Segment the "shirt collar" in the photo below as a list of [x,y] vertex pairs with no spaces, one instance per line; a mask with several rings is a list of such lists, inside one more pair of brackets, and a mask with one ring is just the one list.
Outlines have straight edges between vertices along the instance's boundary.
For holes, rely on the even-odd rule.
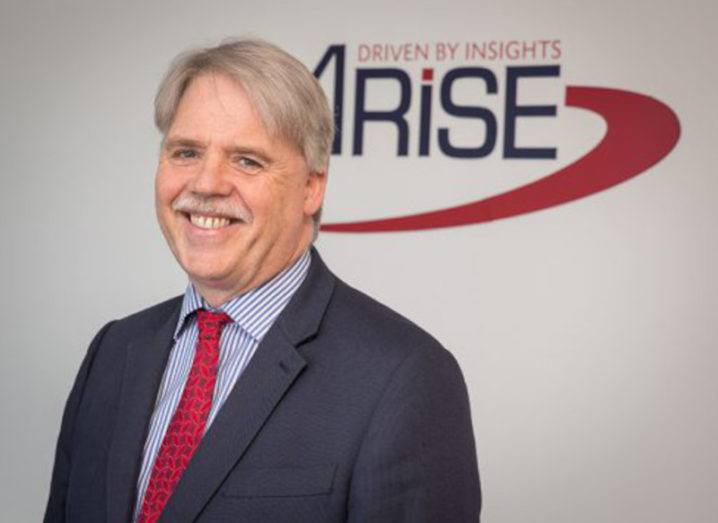
[[311,253],[307,250],[291,265],[263,284],[226,302],[218,308],[213,308],[204,300],[190,281],[184,294],[181,310],[174,334],[175,341],[179,337],[184,328],[189,324],[188,318],[200,308],[225,312],[258,343],[264,336],[305,278],[307,274],[311,260]]

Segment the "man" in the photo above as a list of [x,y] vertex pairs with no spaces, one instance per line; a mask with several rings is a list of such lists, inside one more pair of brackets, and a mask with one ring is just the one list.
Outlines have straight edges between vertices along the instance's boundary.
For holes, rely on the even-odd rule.
[[311,245],[317,230],[333,133],[330,109],[316,79],[296,60],[269,43],[241,40],[182,55],[172,64],[156,97],[156,124],[164,136],[156,177],[156,211],[166,242],[191,281],[184,295],[104,326],[91,343],[67,403],[62,423],[45,521],[174,522],[202,521],[293,522],[478,522],[480,493],[467,393],[455,359],[432,338],[405,319],[343,283],[329,271]]

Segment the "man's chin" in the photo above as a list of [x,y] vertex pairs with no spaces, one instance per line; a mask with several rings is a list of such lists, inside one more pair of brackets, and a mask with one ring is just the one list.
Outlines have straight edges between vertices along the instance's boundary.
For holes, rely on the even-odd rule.
[[231,287],[232,278],[230,269],[226,267],[220,267],[191,264],[186,264],[184,269],[190,280],[198,286],[207,287],[211,287],[221,289]]

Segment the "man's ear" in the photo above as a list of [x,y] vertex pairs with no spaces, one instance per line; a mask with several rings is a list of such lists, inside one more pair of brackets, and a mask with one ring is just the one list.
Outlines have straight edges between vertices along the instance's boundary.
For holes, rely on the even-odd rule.
[[321,208],[325,192],[327,179],[326,172],[310,172],[307,179],[305,190],[304,211],[306,215],[312,216]]

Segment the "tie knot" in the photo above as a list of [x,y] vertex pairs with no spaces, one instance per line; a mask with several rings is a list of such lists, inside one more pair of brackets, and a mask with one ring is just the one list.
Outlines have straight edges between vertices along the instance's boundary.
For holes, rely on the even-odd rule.
[[198,309],[198,318],[199,336],[201,340],[214,339],[219,339],[223,328],[227,324],[232,322],[232,319],[225,313],[220,311],[216,312],[208,311],[204,309]]

